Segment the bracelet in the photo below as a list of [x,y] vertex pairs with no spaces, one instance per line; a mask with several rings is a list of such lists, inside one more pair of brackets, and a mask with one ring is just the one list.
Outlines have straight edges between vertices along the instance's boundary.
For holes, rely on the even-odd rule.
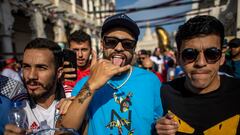
[[[83,96],[81,97],[79,98],[79,102],[82,104],[86,98],[92,95],[91,90],[90,92],[89,84],[86,82],[83,87],[80,93],[78,94]],[[86,90],[86,94],[85,92]],[[83,95],[83,94],[84,94],[85,95]]]

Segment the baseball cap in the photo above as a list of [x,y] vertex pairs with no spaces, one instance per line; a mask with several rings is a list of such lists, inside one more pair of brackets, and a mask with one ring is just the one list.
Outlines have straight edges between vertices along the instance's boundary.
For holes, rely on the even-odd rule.
[[239,38],[235,38],[231,40],[231,42],[230,40],[228,44],[230,48],[239,47],[240,45],[240,39]]
[[127,29],[131,32],[133,33],[135,40],[138,40],[138,37],[140,33],[139,28],[135,22],[136,21],[134,21],[125,14],[123,13],[119,13],[121,14],[117,14],[110,17],[105,20],[102,27],[101,33],[101,37],[103,37],[104,33],[105,33],[109,30],[117,27],[122,27]]

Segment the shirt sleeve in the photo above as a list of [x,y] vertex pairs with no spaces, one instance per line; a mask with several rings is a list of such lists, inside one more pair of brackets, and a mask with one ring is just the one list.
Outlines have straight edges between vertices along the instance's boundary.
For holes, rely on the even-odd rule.
[[72,91],[71,96],[77,96],[83,86],[87,81],[89,77],[87,76],[83,78],[77,82]]

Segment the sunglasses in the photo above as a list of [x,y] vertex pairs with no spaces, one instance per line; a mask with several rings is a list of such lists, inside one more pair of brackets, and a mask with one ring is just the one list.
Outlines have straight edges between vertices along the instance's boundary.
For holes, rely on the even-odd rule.
[[140,60],[144,60],[146,58],[144,57],[139,57]]
[[136,45],[136,41],[135,40],[125,39],[121,39],[114,37],[110,37],[104,36],[103,39],[104,43],[104,47],[109,48],[107,49],[112,49],[116,47],[120,41],[121,43],[123,48],[127,50],[131,50],[135,49]]
[[150,67],[142,67],[146,70],[152,70],[154,68]]
[[[203,51],[204,55],[205,58],[207,63],[209,64],[213,64],[215,63],[221,58],[222,54],[221,50],[217,48],[213,47],[209,48],[208,48]],[[191,48],[187,48],[185,49],[181,52],[181,56],[184,62],[187,63],[191,63],[195,61],[197,59],[200,52],[199,50]]]

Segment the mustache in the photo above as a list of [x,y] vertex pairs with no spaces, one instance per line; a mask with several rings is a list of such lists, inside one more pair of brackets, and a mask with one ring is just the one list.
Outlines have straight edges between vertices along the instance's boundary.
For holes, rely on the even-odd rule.
[[25,81],[25,84],[28,85],[38,85],[43,86],[43,84],[35,80],[30,79],[30,80]]

